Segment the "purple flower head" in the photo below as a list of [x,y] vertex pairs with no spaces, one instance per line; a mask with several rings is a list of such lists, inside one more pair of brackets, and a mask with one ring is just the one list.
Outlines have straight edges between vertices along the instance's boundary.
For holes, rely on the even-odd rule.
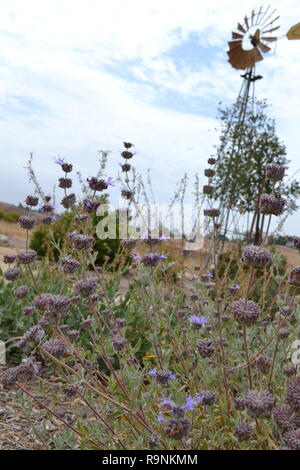
[[204,395],[200,396],[201,395],[195,395],[197,396],[193,397],[190,395],[189,395],[186,400],[186,402],[184,406],[182,408],[186,410],[190,410],[193,411],[195,406],[200,403],[204,399]]
[[208,323],[208,317],[204,316],[201,316],[193,315],[188,318],[190,319],[188,319],[191,324],[195,324],[196,325],[201,326]]
[[72,231],[72,232],[68,234],[68,238],[71,239],[77,234],[77,230],[76,230]]
[[64,163],[64,160],[66,159],[62,158],[60,158],[60,157],[56,159],[55,162],[55,163],[60,165],[61,167]]
[[173,401],[171,399],[171,395],[169,395],[169,397],[161,401],[159,404],[160,408],[162,406],[167,406],[171,408],[173,408],[175,405]]
[[163,417],[162,412],[160,412],[157,418],[157,421],[160,422],[166,422],[167,420]]
[[105,182],[107,186],[115,186],[115,181],[112,179],[114,178],[108,177],[106,181]]
[[162,371],[157,371],[157,368],[153,368],[147,373],[150,375],[156,376],[155,377],[157,382],[162,384],[166,384],[169,380],[174,380],[176,379],[176,375],[172,374],[169,370],[168,372]]

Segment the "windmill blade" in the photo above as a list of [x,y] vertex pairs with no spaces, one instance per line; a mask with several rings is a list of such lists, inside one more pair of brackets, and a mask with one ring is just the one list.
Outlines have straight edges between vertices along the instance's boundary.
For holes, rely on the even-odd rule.
[[241,45],[234,47],[230,44],[231,49],[227,53],[229,57],[229,61],[233,68],[240,70],[243,70],[249,68],[253,68],[256,62],[263,60],[263,56],[256,47],[248,51],[244,50]]
[[279,38],[275,37],[268,37],[262,36],[261,39],[268,42],[274,42]]
[[269,5],[263,14],[260,20],[260,23],[262,23],[262,22],[269,10],[271,6]]
[[[261,23],[262,27],[264,27],[269,19],[273,16],[276,11],[276,9],[274,9],[274,11]],[[274,21],[273,19],[272,23]]]
[[[263,33],[269,33],[279,29],[280,28],[280,24],[279,26],[277,26],[271,29],[267,30],[263,29]],[[270,25],[267,25],[263,28],[265,28]],[[275,19],[274,21],[276,21]]]
[[255,13],[253,9],[251,15],[251,26],[253,26],[254,22]]
[[241,48],[242,42],[242,40],[237,40],[239,41],[232,41],[228,42],[228,43],[230,50],[230,51],[235,49],[238,48],[236,47]]
[[295,40],[300,39],[300,23],[298,23],[296,24],[290,28],[287,34],[287,38],[290,40]]
[[245,33],[246,31],[240,23],[238,23],[237,29],[242,32]]
[[267,52],[271,51],[271,48],[264,44],[260,41],[259,41],[257,45],[259,48],[263,53],[267,53]]
[[258,24],[260,15],[261,15],[262,11],[262,6],[261,6],[257,14],[256,23],[257,24]]
[[249,25],[247,16],[245,16],[244,21],[246,25],[247,29],[251,28],[250,27]]
[[232,32],[232,39],[238,39],[243,38],[243,35],[235,32]]

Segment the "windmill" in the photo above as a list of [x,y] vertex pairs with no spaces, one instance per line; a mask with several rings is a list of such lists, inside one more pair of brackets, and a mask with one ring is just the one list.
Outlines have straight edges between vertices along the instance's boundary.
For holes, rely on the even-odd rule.
[[[229,121],[229,127],[234,120],[238,122],[242,127],[247,113],[251,109],[254,114],[255,91],[255,85],[256,81],[264,78],[260,75],[256,75],[256,63],[261,62],[267,54],[274,50],[277,40],[285,37],[290,40],[300,39],[300,23],[292,26],[286,34],[280,37],[278,36],[278,32],[280,25],[278,24],[279,16],[276,9],[272,10],[271,6],[264,8],[262,6],[256,10],[252,10],[251,14],[244,17],[243,21],[237,23],[237,27],[231,32],[231,39],[228,43],[229,49],[227,52],[228,57],[228,61],[234,69],[245,71],[242,75],[243,81],[238,95],[237,102],[239,105]],[[230,194],[226,191],[228,179],[225,178],[224,185],[224,195],[220,201],[222,212],[222,220],[224,228],[224,241],[228,231],[231,208]],[[231,156],[233,157],[240,150],[241,138],[237,137],[231,148]],[[255,224],[259,223],[259,220],[252,219],[251,232]],[[255,127],[253,124],[253,132],[255,132]]]

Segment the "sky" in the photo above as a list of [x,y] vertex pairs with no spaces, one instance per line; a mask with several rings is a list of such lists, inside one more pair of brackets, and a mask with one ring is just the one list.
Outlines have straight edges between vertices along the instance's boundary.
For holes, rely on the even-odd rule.
[[[30,152],[34,152],[34,165],[44,191],[50,192],[60,173],[54,161],[58,156],[67,158],[86,178],[97,172],[98,151],[109,149],[108,176],[116,176],[123,140],[135,143],[134,163],[138,171],[144,174],[150,168],[157,201],[167,202],[172,196],[178,181],[187,171],[193,182],[193,176],[197,171],[203,184],[206,180],[202,175],[208,159],[218,141],[217,114],[218,103],[231,104],[237,97],[241,84],[241,72],[232,68],[227,60],[227,41],[231,39],[231,33],[247,14],[261,5],[268,6],[268,1],[259,3],[240,0],[211,0],[205,3],[198,0],[150,0],[110,0],[106,2],[99,0],[54,0],[48,1],[0,0],[1,21],[0,26],[0,153],[1,157],[0,200],[17,204],[25,199],[29,189],[25,166]],[[272,7],[278,9],[281,40],[276,43],[276,50],[266,55],[264,60],[257,65],[257,72],[264,77],[256,84],[256,96],[261,99],[266,98],[271,106],[270,115],[276,119],[278,136],[284,141],[291,164],[289,177],[300,169],[298,146],[300,104],[300,41],[289,41],[284,37],[290,26],[300,21],[300,0],[272,1]],[[285,232],[300,236],[299,212],[289,218],[285,225]]]

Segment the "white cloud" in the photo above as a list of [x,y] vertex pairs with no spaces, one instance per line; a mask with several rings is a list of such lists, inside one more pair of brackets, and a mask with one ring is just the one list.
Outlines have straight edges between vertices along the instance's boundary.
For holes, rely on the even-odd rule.
[[[184,171],[201,173],[206,158],[212,151],[216,139],[214,118],[159,108],[156,99],[158,92],[173,91],[190,99],[197,98],[215,100],[214,114],[220,100],[233,101],[240,86],[240,74],[226,62],[226,42],[230,37],[230,32],[251,8],[250,2],[233,0],[211,0],[208,6],[198,0],[141,2],[136,0],[112,0],[108,2],[68,0],[45,2],[30,0],[0,0],[2,18],[0,29],[1,50],[0,55],[0,104],[4,105],[5,113],[0,120],[2,156],[6,168],[2,169],[3,182],[0,192],[0,200],[21,201],[27,189],[22,168],[30,151],[34,151],[42,181],[46,185],[50,177],[55,178],[57,173],[50,160],[58,154],[68,156],[87,176],[92,174],[96,159],[96,151],[101,148],[113,150],[110,169],[115,169],[122,140],[127,139],[134,142],[138,151],[136,163],[141,170],[151,166],[160,192],[169,193]],[[258,95],[274,103],[273,112],[278,121],[278,130],[287,145],[289,156],[293,161],[293,171],[298,167],[298,126],[300,90],[298,86],[300,42],[283,40],[278,42],[276,54],[259,64],[259,71],[265,78],[257,84]],[[166,53],[189,37],[191,32],[198,33],[203,44],[220,48],[212,62],[187,65],[180,68]],[[298,1],[290,0],[287,6],[276,0],[272,4],[280,10],[283,33],[299,19],[296,14]],[[107,71],[107,66],[132,63],[131,71],[140,83],[120,78]],[[290,229],[297,230],[293,221]],[[11,185],[13,174],[16,184]]]

